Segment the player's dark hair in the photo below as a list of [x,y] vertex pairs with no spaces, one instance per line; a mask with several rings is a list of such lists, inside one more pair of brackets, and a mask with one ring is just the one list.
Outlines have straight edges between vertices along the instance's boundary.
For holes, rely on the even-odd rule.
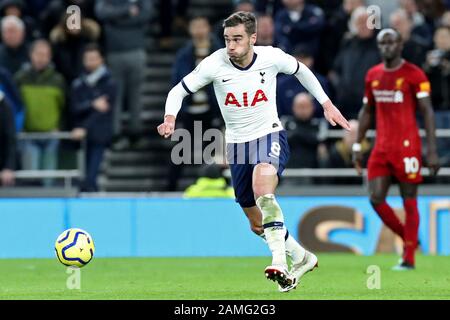
[[234,27],[243,24],[245,28],[246,33],[249,35],[256,33],[256,18],[254,14],[250,12],[246,12],[241,11],[234,13],[224,20],[223,24],[223,28],[230,27]]

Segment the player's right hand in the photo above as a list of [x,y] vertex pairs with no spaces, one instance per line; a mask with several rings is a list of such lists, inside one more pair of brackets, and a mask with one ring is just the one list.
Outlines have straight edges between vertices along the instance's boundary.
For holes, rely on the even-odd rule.
[[349,122],[348,122],[338,109],[339,108],[335,107],[331,100],[327,100],[324,104],[323,102],[324,115],[325,119],[333,126],[335,126],[338,124],[343,128],[349,131],[351,130]]
[[157,127],[158,133],[165,138],[166,138],[170,137],[173,133],[175,129],[175,116],[171,115],[166,115],[164,119],[164,122]]

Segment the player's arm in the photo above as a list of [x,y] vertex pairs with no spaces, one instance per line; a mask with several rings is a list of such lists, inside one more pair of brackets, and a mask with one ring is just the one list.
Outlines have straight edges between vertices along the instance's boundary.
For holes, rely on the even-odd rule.
[[431,175],[435,176],[438,172],[440,168],[438,155],[437,150],[435,127],[434,112],[432,106],[431,100],[429,96],[426,96],[418,99],[418,107],[423,116],[424,120],[424,124],[426,133],[427,147],[427,164],[430,170]]
[[360,111],[358,115],[358,124],[359,122],[356,141],[352,146],[353,162],[354,166],[360,176],[362,173],[362,159],[363,157],[361,144],[365,137],[367,132],[370,128],[374,118],[374,107],[365,99],[363,106]]
[[294,74],[299,81],[316,99],[322,106],[324,110],[324,115],[326,119],[332,126],[336,126],[338,124],[347,130],[350,130],[350,126],[348,122],[342,115],[340,111],[336,108],[327,95],[316,77],[313,73],[307,66],[302,63],[297,61],[298,65],[298,71]]
[[164,122],[157,127],[158,133],[165,138],[169,137],[173,134],[175,127],[176,117],[182,106],[183,99],[187,96],[196,92],[203,87],[211,82],[212,80],[211,68],[208,68],[208,61],[211,57],[207,57],[189,74],[185,77],[176,85],[172,88],[168,94],[165,105],[165,109]]
[[165,138],[170,137],[173,133],[175,129],[175,125],[176,117],[181,108],[183,100],[189,94],[183,87],[182,81],[177,84],[177,85],[172,88],[168,94],[166,101],[165,108],[164,122],[157,127],[158,133]]

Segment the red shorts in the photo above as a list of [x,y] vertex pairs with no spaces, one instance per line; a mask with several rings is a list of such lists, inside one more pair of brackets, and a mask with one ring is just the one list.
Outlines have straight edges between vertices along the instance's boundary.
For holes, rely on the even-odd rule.
[[377,177],[384,176],[394,176],[399,182],[414,183],[421,183],[423,179],[421,174],[422,162],[421,149],[403,149],[399,151],[390,152],[380,151],[374,148],[368,161],[368,180],[371,180]]

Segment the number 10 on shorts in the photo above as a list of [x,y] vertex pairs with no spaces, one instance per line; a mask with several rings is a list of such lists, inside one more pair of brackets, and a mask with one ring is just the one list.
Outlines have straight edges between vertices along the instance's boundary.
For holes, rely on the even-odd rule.
[[418,159],[415,157],[405,157],[403,160],[405,167],[405,173],[408,174],[417,174],[420,168]]

